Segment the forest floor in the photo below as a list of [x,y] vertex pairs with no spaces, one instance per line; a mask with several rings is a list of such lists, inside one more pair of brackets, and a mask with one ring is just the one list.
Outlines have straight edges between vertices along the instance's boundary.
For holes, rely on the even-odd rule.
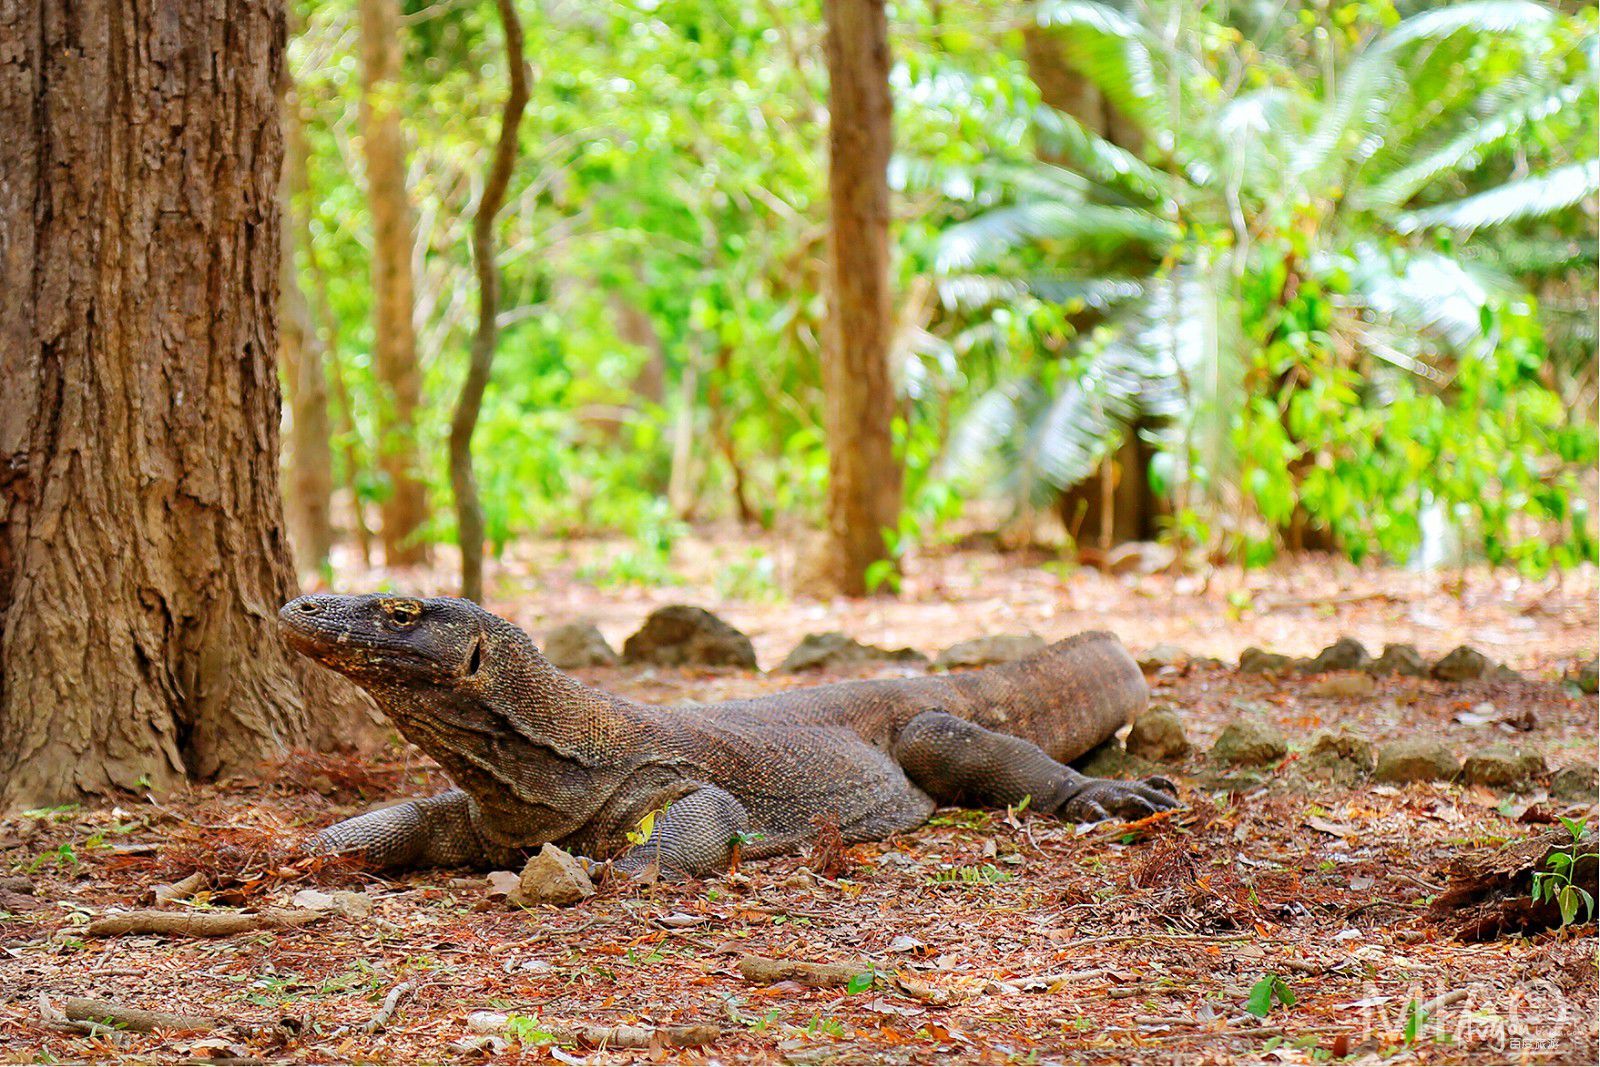
[[[1547,831],[1556,814],[1595,822],[1594,802],[1550,796],[1547,777],[1520,794],[1444,782],[1340,786],[1299,773],[1296,765],[1316,729],[1345,726],[1373,740],[1435,736],[1463,757],[1499,742],[1541,752],[1550,767],[1596,763],[1597,703],[1560,680],[1594,650],[1598,584],[1592,569],[1537,583],[1480,571],[1421,574],[1320,562],[1208,576],[1109,575],[984,552],[955,551],[913,559],[899,599],[828,602],[782,598],[763,555],[715,541],[680,547],[672,568],[682,584],[640,587],[617,580],[627,548],[589,543],[523,547],[502,571],[491,604],[534,632],[587,615],[617,644],[652,608],[675,600],[708,606],[749,633],[768,669],[807,631],[837,629],[874,644],[936,650],[960,638],[1030,629],[1052,640],[1089,627],[1115,630],[1137,652],[1164,643],[1229,663],[1155,668],[1152,699],[1180,711],[1196,753],[1168,767],[1188,807],[1138,825],[1077,827],[1030,813],[941,811],[921,830],[843,852],[746,863],[726,876],[684,884],[603,884],[599,895],[572,907],[511,908],[474,872],[429,870],[391,878],[296,857],[308,832],[387,798],[435,791],[445,783],[426,758],[402,747],[368,761],[297,756],[260,776],[112,806],[34,812],[0,821],[0,1062],[909,1062],[1192,1061],[1597,1062],[1596,924],[1470,943],[1428,907],[1462,856]],[[1386,641],[1411,641],[1432,657],[1468,642],[1525,676],[1458,683],[1387,677],[1360,698],[1317,695],[1316,678],[1238,674],[1230,664],[1247,644],[1305,656],[1347,633],[1376,650]],[[148,902],[153,889],[199,872],[206,886],[182,908],[289,906],[304,891],[358,890],[365,899],[310,923],[209,938],[90,934],[89,922]],[[642,700],[717,700],[846,676],[618,667],[581,672],[587,681]],[[1289,738],[1289,757],[1259,772],[1233,773],[1203,755],[1225,723],[1244,711],[1273,718]],[[62,1029],[67,997],[216,1018],[189,1032]],[[862,977],[832,988],[747,982],[738,964],[746,956],[851,965]],[[639,1026],[648,1046],[629,1050],[550,1041],[567,1026]],[[340,588],[445,589],[444,573],[389,576],[342,565]],[[705,1047],[675,1047],[668,1028],[694,1023],[720,1031]],[[883,664],[847,676],[890,676],[907,668]]]

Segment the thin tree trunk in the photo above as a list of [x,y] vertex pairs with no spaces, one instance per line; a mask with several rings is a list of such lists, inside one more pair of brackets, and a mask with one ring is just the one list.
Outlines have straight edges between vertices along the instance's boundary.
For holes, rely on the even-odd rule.
[[[294,234],[305,232],[307,228],[286,225],[282,256],[280,349],[291,412],[288,485],[284,496],[292,545],[301,573],[318,574],[327,570],[333,538],[331,503],[333,478],[326,354],[297,275]],[[308,191],[307,152],[298,94],[287,74],[284,102],[285,153],[282,190],[283,219],[297,220]]]
[[282,4],[233,0],[18,0],[0,9],[0,255],[7,281],[0,296],[0,590],[0,805],[36,806],[115,789],[163,788],[185,780],[253,770],[261,759],[339,732],[327,683],[292,661],[276,637],[275,610],[296,591],[279,497],[277,353],[281,140],[278,91],[285,34]]
[[402,60],[400,6],[397,0],[358,0],[362,85],[360,113],[373,232],[372,273],[374,296],[374,369],[380,392],[377,448],[380,467],[387,479],[389,491],[381,506],[382,538],[386,562],[393,566],[424,562],[428,548],[419,535],[428,515],[425,491],[420,474],[417,413],[421,400],[421,374],[413,322],[414,288],[412,262],[413,218],[405,182],[406,165],[404,138],[396,99]]
[[450,439],[450,470],[456,505],[458,533],[463,565],[462,596],[481,602],[483,595],[483,548],[485,525],[473,469],[471,443],[492,368],[498,335],[497,321],[499,280],[495,260],[494,221],[502,205],[516,160],[520,122],[529,96],[528,75],[523,55],[523,30],[512,0],[495,0],[505,39],[510,86],[502,113],[500,131],[488,177],[474,218],[473,253],[479,292],[479,324],[472,344],[470,365],[452,419]]
[[890,206],[887,170],[892,144],[892,105],[888,81],[890,62],[884,0],[825,0],[826,50],[829,73],[831,222],[829,295],[829,339],[823,359],[830,483],[829,496],[830,568],[839,591],[852,596],[867,593],[866,572],[871,565],[887,556],[884,532],[898,524],[902,478],[893,451],[894,392],[889,357],[892,334],[889,226]]

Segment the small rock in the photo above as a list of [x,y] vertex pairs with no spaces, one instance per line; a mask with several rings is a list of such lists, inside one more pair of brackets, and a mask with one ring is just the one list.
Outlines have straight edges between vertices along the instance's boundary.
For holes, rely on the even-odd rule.
[[1180,718],[1175,712],[1165,709],[1156,709],[1144,712],[1135,719],[1125,743],[1125,749],[1130,755],[1161,763],[1180,761],[1190,753],[1191,747]]
[[492,898],[505,898],[510,896],[518,890],[520,880],[518,875],[514,872],[502,870],[497,870],[489,873],[486,877],[488,895]]
[[924,655],[910,648],[890,650],[864,644],[840,632],[832,632],[807,634],[784,660],[779,670],[792,673],[825,669],[837,669],[872,661],[882,661],[910,663],[926,666],[928,661]]
[[1312,660],[1308,661],[1300,668],[1308,673],[1318,673],[1337,671],[1359,670],[1371,662],[1371,657],[1366,648],[1356,639],[1347,636],[1340,638],[1333,644],[1325,648]]
[[1398,643],[1386,643],[1381,655],[1366,666],[1366,670],[1373,675],[1398,675],[1414,677],[1426,677],[1429,671],[1428,664],[1413,645]]
[[940,670],[988,666],[1016,661],[1043,650],[1047,644],[1036,633],[990,635],[956,643],[939,653],[933,666]]
[[332,894],[333,910],[352,920],[357,920],[370,916],[374,909],[374,902],[367,893],[347,890],[338,890]]
[[1228,764],[1258,766],[1277,762],[1287,754],[1287,746],[1279,727],[1262,716],[1248,716],[1235,719],[1228,723],[1210,750],[1211,759]]
[[1461,767],[1448,746],[1439,740],[1424,738],[1411,738],[1388,743],[1379,748],[1374,776],[1375,781],[1387,783],[1399,783],[1453,779]]
[[1482,751],[1469,755],[1462,764],[1461,777],[1466,784],[1486,786],[1490,788],[1520,790],[1526,788],[1532,779],[1548,773],[1545,762],[1539,754],[1526,751],[1514,751],[1503,746],[1492,746]]
[[1597,693],[1597,682],[1600,682],[1600,662],[1595,659],[1591,659],[1579,665],[1569,676],[1569,680],[1578,688],[1580,692],[1593,695]]
[[647,663],[671,667],[688,665],[737,667],[754,670],[758,668],[754,649],[748,637],[713,614],[701,608],[685,605],[669,605],[652,613],[638,632],[624,642],[623,661],[630,664]]
[[1174,645],[1163,643],[1152,648],[1138,658],[1139,667],[1147,673],[1156,671],[1166,667],[1179,667],[1189,662],[1190,656],[1186,651]]
[[1466,645],[1462,645],[1453,650],[1434,664],[1431,673],[1433,678],[1444,681],[1463,681],[1481,678],[1490,669],[1490,660],[1480,652]]
[[1289,656],[1268,652],[1253,646],[1246,649],[1240,656],[1238,670],[1243,673],[1275,673],[1287,670],[1292,662]]
[[1376,765],[1372,744],[1361,736],[1347,730],[1335,732],[1322,731],[1314,738],[1306,759],[1308,769],[1342,781],[1353,782],[1371,773]]
[[1558,770],[1551,776],[1550,793],[1563,800],[1594,803],[1600,791],[1600,768],[1593,762],[1579,762],[1569,763]]
[[878,866],[886,868],[905,867],[903,868],[921,867],[923,862],[906,853],[898,851],[891,851],[885,853],[875,861]]
[[293,907],[316,911],[325,911],[332,910],[334,906],[334,897],[330,894],[311,888],[306,888],[297,892],[292,899]]
[[558,626],[546,635],[542,652],[552,664],[562,670],[615,665],[619,660],[618,655],[591,620],[584,619]]
[[1352,670],[1328,675],[1309,686],[1306,691],[1309,696],[1329,698],[1353,698],[1369,696],[1376,690],[1376,682],[1370,674]]
[[595,886],[581,864],[571,855],[553,844],[545,843],[537,855],[528,861],[521,874],[517,890],[509,897],[512,902],[521,905],[545,903],[563,906],[576,903],[595,894]]

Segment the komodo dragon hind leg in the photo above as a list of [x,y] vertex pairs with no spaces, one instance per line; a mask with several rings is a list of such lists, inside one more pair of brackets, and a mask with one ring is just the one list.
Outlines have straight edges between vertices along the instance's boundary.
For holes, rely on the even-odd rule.
[[309,846],[313,852],[353,855],[378,868],[425,866],[483,866],[491,859],[481,837],[473,827],[471,798],[462,790],[451,790],[435,796],[408,801],[341,821],[318,833]]
[[706,785],[673,802],[658,817],[648,840],[629,849],[613,862],[615,869],[635,877],[645,876],[653,869],[665,877],[694,876],[724,869],[731,860],[734,843],[749,829],[749,815],[737,798],[720,788]]
[[1010,807],[1029,797],[1031,806],[1077,823],[1117,818],[1132,819],[1180,806],[1175,785],[1161,777],[1137,782],[1090,778],[1051,758],[1035,744],[1011,735],[999,733],[939,710],[929,710],[914,717],[899,733],[890,751],[911,780],[940,802]]

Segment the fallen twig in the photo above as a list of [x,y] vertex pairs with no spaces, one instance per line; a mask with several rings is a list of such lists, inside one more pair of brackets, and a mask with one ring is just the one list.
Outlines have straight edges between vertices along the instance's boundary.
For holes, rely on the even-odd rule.
[[374,1033],[388,1025],[395,1013],[401,1000],[416,989],[416,982],[406,981],[395,986],[385,998],[378,1012],[362,1027],[366,1033]]
[[871,964],[865,962],[836,964],[781,960],[756,956],[744,956],[738,964],[741,975],[749,982],[765,985],[791,980],[810,988],[828,988],[848,985],[855,977],[874,970]]
[[216,1029],[220,1023],[214,1016],[193,1016],[134,1008],[103,1000],[72,997],[65,998],[58,1013],[42,994],[40,995],[41,1013],[52,1023],[66,1022],[85,1024],[85,1028],[104,1027],[118,1027],[129,1030],[147,1032],[158,1028],[191,1031],[207,1031]]
[[156,934],[193,937],[226,936],[268,928],[294,927],[311,923],[327,916],[330,912],[301,909],[270,908],[254,913],[215,911],[138,910],[105,916],[90,923],[86,931],[89,936],[104,937],[128,934]]
[[625,1025],[613,1027],[593,1026],[552,1026],[549,1031],[559,1043],[576,1043],[598,1048],[649,1048],[658,1041],[666,1045],[683,1048],[699,1047],[713,1043],[721,1036],[721,1028],[708,1024],[692,1024],[657,1028]]

